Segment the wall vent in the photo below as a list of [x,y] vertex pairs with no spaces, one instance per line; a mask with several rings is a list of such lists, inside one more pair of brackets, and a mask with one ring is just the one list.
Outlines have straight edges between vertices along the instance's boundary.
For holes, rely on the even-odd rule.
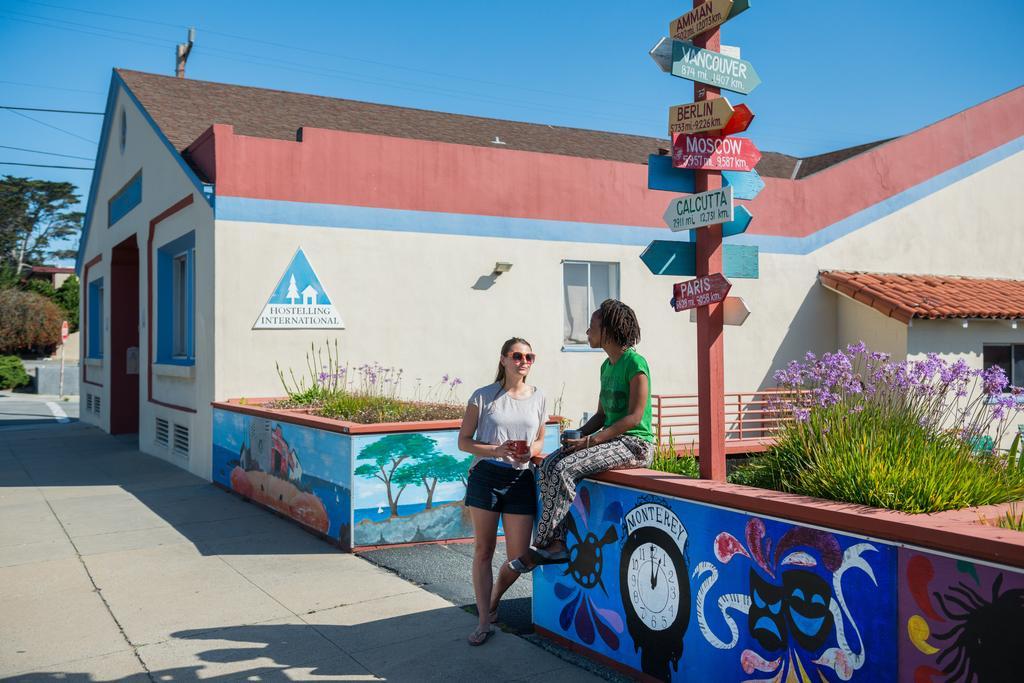
[[92,413],[93,409],[93,395],[90,393],[86,393],[86,412]]
[[101,398],[99,395],[95,395],[93,401],[93,411],[98,417],[101,413]]
[[178,424],[173,424],[173,451],[177,454],[189,457],[190,439],[189,428]]
[[165,419],[157,417],[155,421],[155,442],[159,445],[166,447],[169,445],[169,422]]

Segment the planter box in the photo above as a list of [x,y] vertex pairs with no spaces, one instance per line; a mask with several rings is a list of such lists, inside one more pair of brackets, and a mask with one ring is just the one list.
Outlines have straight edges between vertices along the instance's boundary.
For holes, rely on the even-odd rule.
[[[301,410],[270,410],[255,403],[213,402],[213,441],[212,478],[215,483],[279,513],[330,539],[344,550],[360,547],[473,537],[472,525],[462,502],[470,457],[456,448],[461,420],[365,425],[318,417]],[[545,452],[558,446],[558,424],[554,420],[546,426]],[[426,476],[410,476],[414,462]],[[384,465],[377,465],[377,454],[382,454]]]
[[914,681],[969,680],[972,671],[982,680],[1018,680],[1016,625],[1024,621],[1024,533],[979,525],[980,513],[994,519],[999,507],[924,515],[911,515],[727,484],[690,480],[645,469],[605,473],[583,483],[571,510],[569,566],[547,566],[533,572],[533,619],[538,633],[641,678],[695,681]]

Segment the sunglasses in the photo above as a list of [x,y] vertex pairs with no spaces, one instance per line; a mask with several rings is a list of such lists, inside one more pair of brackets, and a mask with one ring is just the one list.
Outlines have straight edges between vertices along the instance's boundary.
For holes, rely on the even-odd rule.
[[532,364],[535,360],[537,354],[531,353],[513,352],[507,355],[515,362],[520,362],[525,361]]

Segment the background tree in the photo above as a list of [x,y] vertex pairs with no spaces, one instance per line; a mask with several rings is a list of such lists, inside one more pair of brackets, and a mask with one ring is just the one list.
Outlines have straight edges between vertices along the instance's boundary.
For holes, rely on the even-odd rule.
[[392,434],[362,448],[356,461],[368,461],[354,469],[354,475],[380,480],[385,486],[391,517],[398,517],[398,501],[405,488],[417,480],[416,472],[403,472],[399,470],[400,465],[408,459],[420,461],[424,460],[436,451],[437,444],[435,440],[422,434],[413,433]]
[[32,353],[48,355],[55,349],[60,340],[60,328],[64,315],[62,310],[50,300],[34,292],[21,291],[16,289],[0,289],[0,353]]
[[61,259],[72,258],[77,254],[77,243],[70,249],[57,247],[57,242],[77,235],[81,229],[83,213],[71,209],[80,200],[72,183],[30,179],[13,176],[0,177],[0,259],[13,269],[15,276],[20,276],[27,265],[42,263],[49,259]]

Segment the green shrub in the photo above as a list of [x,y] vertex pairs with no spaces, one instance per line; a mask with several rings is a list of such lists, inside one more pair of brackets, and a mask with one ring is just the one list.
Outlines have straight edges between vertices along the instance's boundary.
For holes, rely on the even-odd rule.
[[774,446],[766,453],[734,471],[728,479],[734,483],[913,513],[925,513],[1012,501],[1024,498],[1024,471],[1000,454],[972,452],[971,444],[954,432],[937,432],[922,425],[914,413],[883,409],[868,403],[859,412],[851,412],[846,404],[813,409],[804,421],[796,422],[781,431]]
[[21,361],[17,356],[9,355],[0,356],[0,389],[12,389],[29,384],[30,378]]
[[692,452],[679,454],[674,445],[674,440],[670,432],[668,445],[657,444],[650,469],[673,474],[677,474],[692,478],[699,478],[699,467],[697,461]]
[[0,353],[30,353],[50,354],[60,342],[61,324],[64,319],[63,311],[50,300],[36,293],[3,288],[0,292],[0,327]]

